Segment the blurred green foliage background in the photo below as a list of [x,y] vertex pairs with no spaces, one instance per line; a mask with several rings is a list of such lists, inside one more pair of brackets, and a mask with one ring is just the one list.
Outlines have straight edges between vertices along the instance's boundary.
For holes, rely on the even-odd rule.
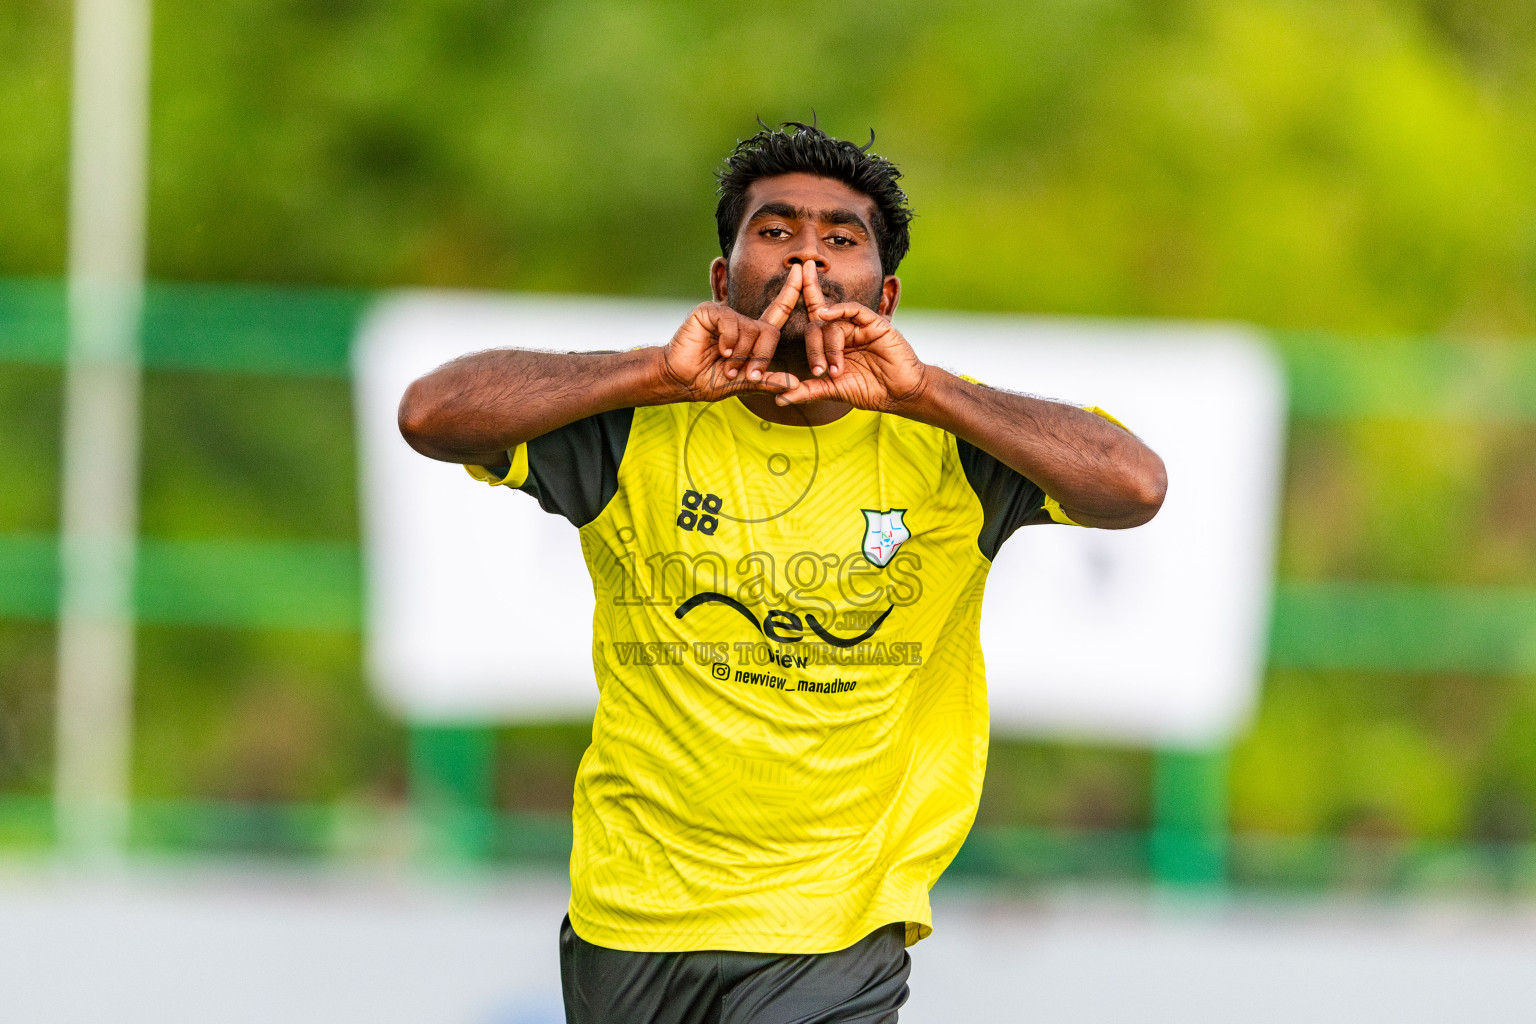
[[[910,306],[1143,317],[1219,318],[1377,338],[1435,335],[1493,348],[1536,332],[1536,6],[1525,0],[1038,0],[1032,3],[802,2],[733,7],[694,0],[525,2],[510,0],[156,0],[148,267],[157,280],[381,287],[412,285],[701,297],[714,247],[712,169],[755,121],[811,117],[847,138],[877,130],[876,148],[902,165],[918,217],[903,274]],[[1285,670],[1271,673],[1254,729],[1233,752],[1233,826],[1254,832],[1515,841],[1536,830],[1536,678]],[[141,631],[135,785],[144,798],[397,801],[405,783],[405,734],[366,695],[355,634],[155,626]],[[1293,424],[1280,564],[1285,579],[1536,586],[1536,423],[1406,419],[1299,419]],[[350,397],[343,381],[156,372],[147,378],[143,530],[152,537],[353,541],[357,531]],[[65,267],[70,5],[62,0],[6,0],[0,29],[0,277],[58,277]],[[1125,830],[1147,824],[1149,754],[1072,744],[1005,742],[995,748],[980,821]],[[45,534],[56,529],[59,373],[46,367],[0,366],[0,534]],[[0,621],[0,793],[46,793],[51,739],[52,632],[48,623]],[[505,729],[498,753],[500,805],[525,810],[564,810],[584,726]]]

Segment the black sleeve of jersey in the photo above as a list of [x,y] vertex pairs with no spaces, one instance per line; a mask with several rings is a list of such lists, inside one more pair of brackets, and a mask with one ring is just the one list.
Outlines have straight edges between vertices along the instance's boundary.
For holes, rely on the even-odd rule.
[[1050,521],[1044,510],[1045,493],[1041,488],[988,453],[956,437],[959,458],[967,479],[982,505],[984,520],[977,542],[981,551],[989,560],[994,559],[1002,544],[1020,527],[1029,523]]
[[526,479],[519,489],[535,497],[545,511],[563,516],[579,528],[593,521],[617,492],[617,474],[629,437],[635,410],[627,408],[610,411],[576,421],[527,442],[529,471]]

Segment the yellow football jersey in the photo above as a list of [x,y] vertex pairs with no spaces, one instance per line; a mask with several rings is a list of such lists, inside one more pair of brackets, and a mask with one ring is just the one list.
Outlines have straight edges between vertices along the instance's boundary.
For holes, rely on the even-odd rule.
[[943,431],[897,416],[854,410],[826,427],[786,426],[764,421],[736,400],[625,409],[578,421],[515,449],[505,477],[471,466],[476,478],[521,489],[576,524],[595,593],[593,662],[600,695],[592,736],[576,778],[570,919],[579,936],[600,946],[637,951],[729,950],[803,954],[843,949],[884,924],[905,921],[909,945],[932,932],[928,891],[957,852],[976,813],[987,756],[989,718],[978,623],[987,570],[1002,540],[1027,521],[1069,521],[1038,487],[991,456]]

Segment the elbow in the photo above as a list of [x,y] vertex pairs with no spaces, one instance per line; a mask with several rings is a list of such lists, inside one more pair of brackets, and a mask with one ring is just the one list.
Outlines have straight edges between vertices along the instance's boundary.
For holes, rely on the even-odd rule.
[[1113,530],[1130,529],[1149,523],[1161,509],[1166,494],[1167,480],[1165,466],[1159,457],[1148,451],[1148,458],[1134,469],[1127,469],[1118,479],[1112,491],[1105,494],[1107,506],[1101,514],[1093,514],[1075,510],[1068,510],[1074,520],[1085,526]]
[[429,375],[414,382],[405,390],[397,409],[397,427],[405,442],[419,454],[440,461],[464,464],[502,465],[505,454],[522,442],[505,436],[507,432],[486,421],[486,417],[461,399],[451,384],[446,386]]
[[436,447],[433,442],[440,437],[444,411],[439,397],[434,393],[435,389],[424,378],[414,381],[406,390],[397,409],[397,426],[404,440],[414,449],[422,454],[432,455]]
[[1143,525],[1153,519],[1160,510],[1166,497],[1167,485],[1166,467],[1160,457],[1148,450],[1145,464],[1129,483],[1127,499],[1128,509],[1126,524],[1127,528]]
[[1073,522],[1086,527],[1113,530],[1131,529],[1148,523],[1159,513],[1166,495],[1167,485],[1166,469],[1160,457],[1148,449],[1142,448],[1143,455],[1130,464],[1122,463],[1112,472],[1101,477],[1094,492],[1083,496],[1086,500],[1067,506],[1063,500],[1063,509]]

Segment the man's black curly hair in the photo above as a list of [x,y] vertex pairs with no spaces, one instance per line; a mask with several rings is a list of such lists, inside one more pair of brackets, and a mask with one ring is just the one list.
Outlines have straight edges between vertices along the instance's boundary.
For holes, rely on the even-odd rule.
[[752,183],[763,178],[799,172],[835,179],[868,196],[875,205],[873,228],[884,274],[893,274],[909,248],[909,223],[913,215],[907,204],[907,198],[897,183],[901,173],[892,162],[869,151],[875,136],[864,146],[833,138],[813,124],[789,121],[774,129],[764,125],[759,133],[738,143],[717,174],[718,194],[716,217],[722,255],[730,256],[745,210],[746,192]]

